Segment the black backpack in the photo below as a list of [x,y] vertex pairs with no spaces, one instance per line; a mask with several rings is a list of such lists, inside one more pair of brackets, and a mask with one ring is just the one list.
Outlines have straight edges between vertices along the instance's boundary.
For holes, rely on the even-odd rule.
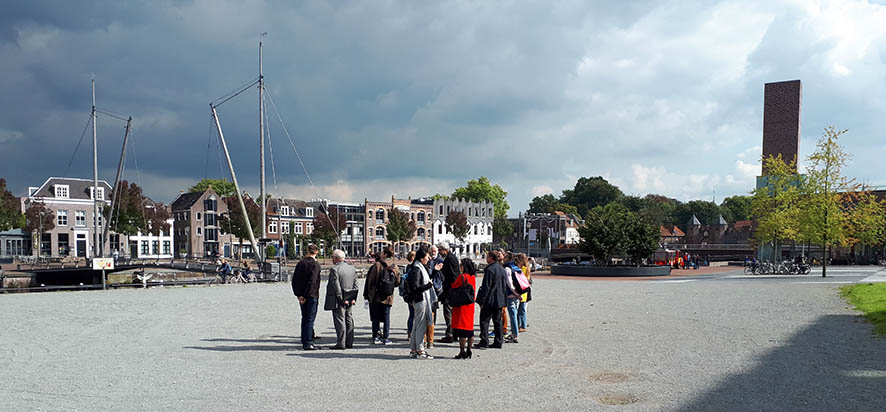
[[398,276],[389,266],[380,265],[381,269],[378,275],[376,290],[376,297],[385,297],[393,295],[395,289],[397,285]]

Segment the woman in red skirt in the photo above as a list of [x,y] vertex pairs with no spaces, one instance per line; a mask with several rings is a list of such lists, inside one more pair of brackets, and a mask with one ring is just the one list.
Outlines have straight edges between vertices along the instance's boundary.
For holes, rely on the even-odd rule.
[[[473,346],[474,326],[473,322],[474,318],[474,303],[452,307],[452,332],[454,337],[459,339],[460,352],[454,359],[468,359],[472,357],[471,349]],[[470,284],[474,292],[474,297],[476,297],[476,267],[472,260],[468,258],[461,259],[461,270],[462,274],[452,283],[451,288],[454,290],[461,287],[466,284]]]

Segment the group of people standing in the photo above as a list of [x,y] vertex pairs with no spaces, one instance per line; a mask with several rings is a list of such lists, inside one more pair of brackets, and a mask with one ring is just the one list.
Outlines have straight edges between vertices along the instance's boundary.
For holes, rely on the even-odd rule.
[[[519,333],[527,331],[526,305],[531,298],[529,261],[525,255],[496,250],[487,252],[483,280],[478,291],[476,281],[477,267],[469,257],[459,260],[451,250],[448,243],[443,243],[409,252],[406,268],[402,271],[392,262],[393,252],[388,247],[378,253],[368,271],[364,282],[363,297],[367,304],[372,325],[372,343],[379,345],[390,345],[390,312],[397,293],[406,302],[409,310],[407,329],[411,358],[433,359],[426,349],[434,347],[434,329],[438,313],[441,308],[446,328],[441,343],[453,343],[458,339],[460,350],[454,359],[468,359],[472,357],[472,348],[501,348],[504,342],[518,343]],[[332,311],[338,341],[329,349],[340,350],[354,347],[354,325],[352,312],[359,290],[355,269],[344,261],[344,251],[334,250],[333,255],[333,266],[330,270],[324,309]],[[292,288],[302,308],[301,341],[304,350],[317,350],[313,327],[319,300],[320,266],[316,261],[317,247],[310,244],[306,257],[297,264],[292,281]],[[474,346],[474,303],[480,305],[480,342]],[[506,334],[508,317],[511,325],[510,333]],[[489,335],[488,327],[491,320],[494,331]],[[490,335],[494,336],[493,344],[489,344]]]

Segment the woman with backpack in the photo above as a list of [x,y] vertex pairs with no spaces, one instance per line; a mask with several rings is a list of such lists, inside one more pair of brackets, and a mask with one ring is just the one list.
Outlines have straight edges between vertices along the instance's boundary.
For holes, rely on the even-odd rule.
[[[393,342],[389,339],[390,329],[390,310],[393,303],[393,296],[395,289],[400,283],[400,279],[397,266],[388,264],[385,259],[393,257],[393,251],[389,248],[385,248],[378,256],[376,261],[370,268],[365,279],[364,290],[364,299],[369,301],[369,310],[372,327],[373,343],[379,345],[389,345]],[[381,323],[385,323],[383,329],[379,328]]]
[[433,284],[426,268],[429,258],[427,250],[421,247],[416,253],[414,261],[410,264],[407,289],[410,304],[414,309],[413,326],[413,332],[410,336],[411,357],[418,359],[434,359],[423,348],[425,333],[421,333],[430,325],[433,325],[433,315],[431,309]]
[[452,305],[452,331],[453,337],[459,339],[460,352],[454,359],[470,359],[472,356],[472,351],[474,336],[474,303],[476,296],[476,267],[473,261],[468,258],[463,258],[460,266],[462,274],[451,284],[450,301]]

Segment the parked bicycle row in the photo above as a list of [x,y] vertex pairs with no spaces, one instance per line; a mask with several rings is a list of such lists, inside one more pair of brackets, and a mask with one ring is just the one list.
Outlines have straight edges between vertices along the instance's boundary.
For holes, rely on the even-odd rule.
[[804,257],[800,256],[792,260],[788,259],[779,262],[759,261],[754,260],[745,264],[744,273],[750,275],[769,275],[773,274],[786,275],[804,275],[811,272],[811,266]]

